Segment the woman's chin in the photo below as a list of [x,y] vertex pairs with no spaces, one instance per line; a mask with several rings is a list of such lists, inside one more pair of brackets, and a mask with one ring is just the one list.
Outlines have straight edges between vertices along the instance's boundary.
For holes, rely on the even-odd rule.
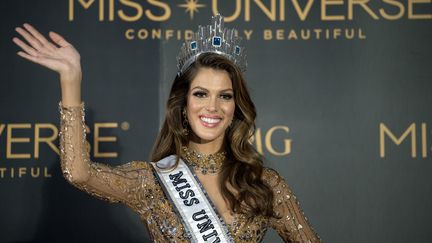
[[224,134],[223,133],[219,134],[217,134],[211,133],[213,134],[205,133],[194,133],[193,140],[198,143],[204,144],[205,143],[209,143],[218,141],[222,139]]

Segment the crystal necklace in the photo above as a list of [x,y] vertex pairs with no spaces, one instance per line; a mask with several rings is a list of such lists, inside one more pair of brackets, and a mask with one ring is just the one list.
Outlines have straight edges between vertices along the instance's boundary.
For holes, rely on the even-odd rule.
[[222,165],[226,158],[226,152],[218,152],[214,154],[205,155],[192,150],[185,146],[183,146],[181,150],[181,157],[186,160],[188,164],[196,169],[200,170],[203,175],[208,173],[213,174],[221,172]]

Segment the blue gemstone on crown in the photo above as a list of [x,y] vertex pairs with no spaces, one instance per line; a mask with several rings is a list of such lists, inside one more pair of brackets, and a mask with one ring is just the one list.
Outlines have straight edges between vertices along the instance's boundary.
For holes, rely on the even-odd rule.
[[212,45],[216,47],[220,47],[221,45],[221,37],[217,36],[214,36],[212,41]]
[[235,49],[235,54],[239,55],[241,50],[242,49],[238,46],[236,46]]
[[196,50],[197,48],[197,43],[198,42],[194,41],[190,43],[190,46],[191,50]]

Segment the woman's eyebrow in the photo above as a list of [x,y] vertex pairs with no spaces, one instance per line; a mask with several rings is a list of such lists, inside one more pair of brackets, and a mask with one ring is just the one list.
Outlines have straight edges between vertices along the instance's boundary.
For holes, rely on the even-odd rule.
[[209,92],[208,91],[208,90],[200,86],[197,86],[193,88],[190,90],[199,89]]
[[[199,89],[200,89],[204,91],[209,92],[209,90],[200,86],[197,86],[193,88],[190,90]],[[225,92],[229,91],[233,92],[233,89],[231,88],[227,88],[229,89],[225,89],[218,92]]]

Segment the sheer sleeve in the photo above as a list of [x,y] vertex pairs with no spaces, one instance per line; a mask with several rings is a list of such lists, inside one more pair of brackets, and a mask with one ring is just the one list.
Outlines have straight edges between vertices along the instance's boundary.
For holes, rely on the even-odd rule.
[[89,152],[89,144],[86,139],[86,132],[84,103],[76,107],[65,107],[59,102],[60,120],[60,150],[61,168],[64,176],[69,183],[95,197],[111,202],[124,202],[131,206],[139,199],[134,198],[138,194],[138,190],[143,187],[146,181],[150,182],[153,177],[152,171],[149,164],[144,162],[132,162],[116,167],[90,161]]
[[298,201],[286,182],[276,171],[267,168],[264,173],[265,182],[272,188],[274,195],[274,209],[276,216],[270,219],[270,226],[277,231],[281,238],[286,242],[309,242],[313,243],[322,241],[317,234],[316,234],[304,215]]

